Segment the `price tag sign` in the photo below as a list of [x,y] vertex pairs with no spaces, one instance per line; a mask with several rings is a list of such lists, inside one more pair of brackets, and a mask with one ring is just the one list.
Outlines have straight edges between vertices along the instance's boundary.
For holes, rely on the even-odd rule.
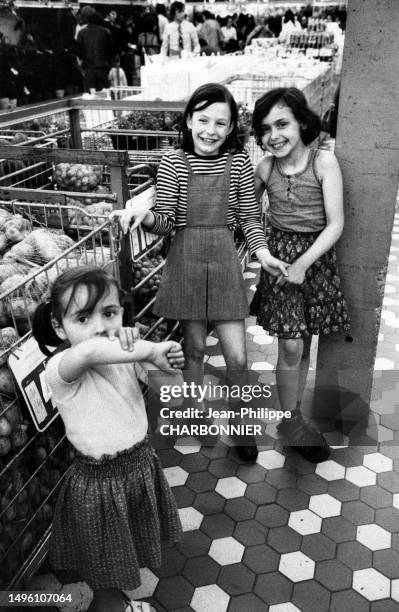
[[44,373],[46,364],[49,358],[44,356],[40,350],[36,341],[32,336],[15,349],[9,356],[8,363],[25,400],[31,415],[34,424],[37,430],[43,432],[58,415],[58,410],[53,404],[51,400],[50,392],[45,382],[45,378]]
[[[141,259],[146,254],[149,249],[157,243],[161,242],[162,238],[159,236],[153,233],[145,231],[140,225],[139,227],[132,231],[130,231],[130,241],[132,260],[135,262]],[[136,195],[126,203],[126,209],[134,209],[137,205],[141,210],[144,206],[146,210],[150,210],[154,204],[155,194],[155,189],[152,185],[150,188]]]
[[158,235],[148,232],[144,231],[140,226],[133,231],[130,232],[131,250],[132,256],[132,260],[135,262],[141,259],[151,247],[162,240]]

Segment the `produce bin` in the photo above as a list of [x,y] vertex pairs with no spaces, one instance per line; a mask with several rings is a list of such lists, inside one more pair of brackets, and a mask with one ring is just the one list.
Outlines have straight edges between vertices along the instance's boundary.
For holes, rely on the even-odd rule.
[[[80,208],[59,206],[61,219],[65,208],[68,219],[73,212],[77,220],[74,239],[60,230],[53,230],[45,226],[47,204],[2,201],[0,205],[3,220],[17,214],[21,215],[29,244],[17,243],[7,251],[0,265],[0,494],[0,589],[10,589],[24,584],[36,570],[46,554],[53,510],[57,492],[74,454],[65,437],[60,419],[46,406],[45,397],[38,395],[37,379],[41,373],[34,369],[20,381],[31,401],[33,412],[29,412],[16,380],[30,350],[30,355],[38,355],[31,346],[31,324],[33,312],[39,302],[45,300],[49,282],[66,268],[93,263],[104,267],[119,280],[121,245],[119,230],[106,217],[93,219],[92,226],[78,226]],[[36,216],[41,206],[43,210],[38,222]],[[12,366],[15,377],[10,374]]]
[[238,77],[230,80],[225,84],[232,94],[236,101],[245,104],[252,111],[256,101],[262,95],[273,88],[282,87],[297,87],[302,90],[308,84],[309,80],[302,77],[286,76],[276,76],[265,78],[252,78]]
[[122,151],[93,151],[78,149],[51,149],[38,146],[15,146],[0,145],[0,157],[21,164],[20,168],[0,177],[0,188],[7,187],[47,191],[57,191],[61,198],[65,194],[72,198],[74,197],[83,204],[88,204],[89,200],[103,197],[106,201],[113,192],[115,201],[114,208],[123,206],[129,194],[129,186],[127,181],[126,170],[130,163],[127,154]]
[[[33,313],[39,301],[45,300],[49,284],[61,272],[67,268],[86,264],[94,264],[105,268],[116,277],[129,296],[133,295],[140,307],[136,312],[125,324],[137,323],[142,337],[157,341],[179,336],[179,324],[152,316],[151,308],[164,264],[163,239],[158,237],[130,263],[132,284],[126,286],[122,274],[126,252],[129,248],[120,232],[118,224],[110,222],[107,216],[91,215],[85,209],[60,204],[19,201],[0,200],[1,215],[0,220],[4,225],[14,215],[21,215],[31,251],[22,241],[9,248],[0,264],[0,416],[0,589],[22,588],[37,570],[47,554],[54,505],[59,487],[74,456],[74,451],[65,438],[61,421],[51,410],[43,408],[44,397],[37,398],[30,385],[41,377],[41,372],[18,376],[13,363],[18,359],[21,369],[27,355],[32,349],[31,326]],[[22,384],[32,406],[30,411],[15,380]],[[152,182],[149,178],[145,184],[137,186],[132,192],[133,196],[150,186]],[[54,215],[65,223],[55,230],[51,225]],[[56,257],[48,244],[53,241],[60,252]],[[129,168],[132,174],[147,168]]]

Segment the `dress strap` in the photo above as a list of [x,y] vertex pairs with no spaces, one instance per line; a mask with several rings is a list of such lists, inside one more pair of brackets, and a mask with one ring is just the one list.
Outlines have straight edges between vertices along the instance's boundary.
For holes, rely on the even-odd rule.
[[176,150],[176,152],[181,158],[184,162],[187,168],[189,176],[191,176],[193,173],[192,168],[185,153],[183,149],[180,149]]
[[230,176],[233,160],[234,156],[233,153],[229,152],[226,162],[225,168],[223,174],[229,176]]
[[276,161],[274,156],[272,156],[272,160],[270,165],[269,170],[267,177],[265,181],[263,181],[266,188],[273,171],[276,164]]
[[322,182],[322,181],[316,167],[316,160],[318,159],[320,151],[319,149],[311,149],[311,157],[312,155],[311,163],[313,172],[315,177],[317,181],[321,186]]

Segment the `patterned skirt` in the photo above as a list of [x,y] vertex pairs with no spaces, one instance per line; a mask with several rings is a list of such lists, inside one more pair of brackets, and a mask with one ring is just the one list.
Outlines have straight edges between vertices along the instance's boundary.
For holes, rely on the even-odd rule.
[[[337,268],[335,247],[333,247],[316,261],[307,271],[303,285],[288,284],[277,285],[277,279],[262,269],[259,283],[250,307],[250,313],[257,317],[257,323],[271,334],[286,339],[293,339],[305,337],[315,334],[329,334],[333,332],[349,333],[350,329],[350,322],[345,300],[340,287],[340,281]],[[315,241],[320,233],[290,233],[272,228],[268,244],[271,254],[281,260],[290,264],[296,261]]]
[[139,567],[158,567],[161,563],[161,540],[172,543],[181,539],[182,530],[175,501],[164,475],[158,458],[151,446],[147,436],[143,441],[113,456],[104,456],[98,460],[82,455],[78,456],[63,482],[55,509],[50,547],[50,560],[54,568],[75,570],[94,589],[134,589],[141,585]]

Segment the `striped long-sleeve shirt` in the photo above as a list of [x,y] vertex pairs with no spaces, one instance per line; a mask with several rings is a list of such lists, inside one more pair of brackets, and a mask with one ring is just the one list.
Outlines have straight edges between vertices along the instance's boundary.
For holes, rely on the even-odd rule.
[[[253,169],[247,152],[243,151],[234,154],[231,170],[229,201],[227,224],[231,232],[240,226],[245,236],[251,255],[259,248],[267,247],[265,235],[261,220],[261,211],[255,197]],[[165,154],[160,164],[157,177],[157,190],[156,205],[153,211],[156,223],[151,231],[158,234],[166,235],[176,228],[180,228],[186,226],[188,190],[188,170],[183,159],[175,150]],[[223,174],[227,160],[228,152],[216,158],[205,158],[186,153],[189,162],[194,174]]]

